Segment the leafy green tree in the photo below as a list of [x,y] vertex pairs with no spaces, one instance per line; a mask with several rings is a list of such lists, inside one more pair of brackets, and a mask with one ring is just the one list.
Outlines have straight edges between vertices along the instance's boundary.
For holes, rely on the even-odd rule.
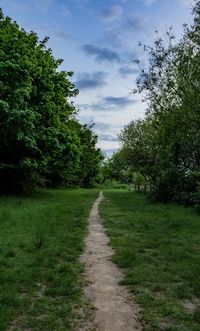
[[112,167],[112,159],[110,158],[106,158],[104,155],[104,158],[101,163],[100,166],[99,176],[97,180],[98,183],[102,185],[103,184],[105,184],[105,182],[110,180],[111,179]]
[[138,173],[143,176],[145,183],[149,185],[153,184],[155,176],[155,165],[157,153],[157,150],[155,142],[156,138],[156,129],[154,125],[154,121],[149,117],[144,120],[135,120],[125,126],[120,135],[120,138],[122,146],[122,152],[124,159],[128,165],[132,167],[132,173]]
[[[63,60],[53,58],[51,49],[46,46],[48,38],[40,42],[35,32],[28,33],[9,18],[4,16],[1,10],[0,15],[0,147],[0,176],[1,190],[19,191],[41,185],[55,186],[75,183],[78,173],[82,176],[80,182],[89,183],[97,170],[99,152],[95,147],[97,139],[89,128],[80,125],[75,118],[76,111],[69,98],[77,95],[78,91],[71,82],[72,72],[59,71],[59,67]],[[78,129],[74,127],[73,122],[77,122]],[[86,172],[86,165],[88,161],[88,168]]]
[[196,1],[193,12],[194,16],[194,23],[190,26],[184,25],[184,37],[176,44],[171,27],[166,35],[167,42],[157,36],[153,46],[144,46],[144,50],[146,51],[149,58],[149,65],[147,69],[141,69],[141,74],[137,81],[137,88],[134,92],[143,93],[144,99],[147,103],[148,108],[145,119],[141,121],[134,121],[125,127],[121,134],[122,149],[124,150],[127,156],[127,163],[132,164],[133,168],[142,175],[150,182],[154,198],[166,201],[172,200],[187,203],[199,203],[200,163],[200,136],[199,132],[200,124],[200,24],[200,1]]
[[95,178],[97,178],[99,174],[99,169],[101,162],[104,158],[102,153],[100,149],[96,147],[97,141],[97,136],[92,130],[92,126],[78,124],[78,131],[79,131],[78,135],[80,139],[80,156],[79,167],[77,172],[78,184],[83,187],[87,187],[91,186],[94,182]]
[[133,177],[134,171],[132,165],[129,163],[127,161],[126,155],[123,149],[122,149],[116,152],[109,158],[104,161],[101,166],[101,184],[106,183],[108,184],[114,182],[124,184],[129,184],[133,183]]

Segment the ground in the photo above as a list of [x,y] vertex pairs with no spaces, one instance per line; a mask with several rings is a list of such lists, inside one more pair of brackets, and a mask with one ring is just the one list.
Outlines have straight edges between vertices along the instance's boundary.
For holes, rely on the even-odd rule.
[[[93,329],[100,331],[137,331],[141,330],[139,320],[138,307],[132,300],[130,294],[124,286],[118,285],[123,278],[122,272],[120,270],[111,260],[114,253],[111,247],[108,246],[109,240],[105,232],[98,210],[100,205],[104,199],[102,191],[95,202],[91,211],[89,219],[89,233],[87,237],[85,251],[82,257],[82,261],[85,263],[85,277],[87,281],[87,285],[85,288],[85,292],[86,296],[92,304],[94,308],[94,312]],[[84,330],[90,330],[89,328],[84,326]]]
[[[90,296],[84,296],[83,288],[96,283],[100,277],[91,273],[95,279],[89,279],[90,283],[86,285],[88,265],[90,258],[101,258],[105,248],[107,253],[106,260],[111,271],[121,276],[111,275],[115,281],[120,280],[120,290],[126,286],[125,290],[127,302],[140,308],[138,314],[144,331],[199,331],[200,319],[200,216],[195,209],[169,204],[153,203],[147,200],[145,196],[125,190],[104,190],[105,199],[100,203],[100,213],[104,226],[102,227],[100,218],[89,220],[89,231],[87,221],[92,205],[99,194],[99,190],[66,189],[68,190],[41,190],[28,197],[0,197],[0,331],[67,331],[79,329],[90,324],[92,330],[95,320],[95,303]],[[96,235],[103,238],[105,247],[101,246],[100,250],[84,261],[79,259],[84,251],[84,240],[91,235],[91,226],[97,231]],[[86,257],[88,253],[88,246],[86,241],[85,250]],[[117,265],[121,270],[115,269]]]
[[83,250],[85,237],[87,233],[87,219],[93,202],[98,194],[98,190],[70,190],[46,190],[37,192],[28,198],[18,197],[1,197],[0,202],[0,330],[15,331],[27,330],[36,331],[73,330],[81,317],[79,313],[79,307],[83,308],[81,276],[83,267],[78,259]]
[[123,284],[127,285],[131,291],[136,301],[142,309],[141,314],[143,330],[154,331],[162,330],[169,331],[200,331],[200,325],[200,223],[200,215],[195,209],[169,204],[153,203],[147,200],[144,195],[123,190],[114,190],[112,191],[104,191],[105,199],[104,203],[100,206],[101,215],[104,220],[104,224],[111,239],[111,245],[115,249],[116,253],[113,260],[122,269],[125,274]]

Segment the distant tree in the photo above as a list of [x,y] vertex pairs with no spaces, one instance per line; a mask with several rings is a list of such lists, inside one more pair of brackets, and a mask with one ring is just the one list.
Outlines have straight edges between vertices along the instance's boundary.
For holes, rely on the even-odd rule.
[[91,186],[94,182],[94,180],[98,177],[100,165],[104,157],[100,149],[96,147],[98,137],[97,136],[92,130],[92,126],[78,124],[78,135],[80,139],[80,154],[79,167],[77,172],[78,184],[83,187],[87,187]]
[[132,167],[132,173],[139,173],[145,178],[145,182],[149,184],[153,183],[155,176],[155,168],[154,168],[157,150],[156,145],[156,132],[153,121],[150,117],[144,120],[135,120],[125,126],[120,135],[121,145],[122,143],[122,148],[121,152],[123,153],[124,159],[128,165]]
[[104,158],[101,163],[100,165],[100,169],[99,173],[98,182],[100,184],[104,184],[105,182],[110,180],[112,175],[111,176],[112,170],[112,162],[111,158],[106,158],[106,156],[104,156]]

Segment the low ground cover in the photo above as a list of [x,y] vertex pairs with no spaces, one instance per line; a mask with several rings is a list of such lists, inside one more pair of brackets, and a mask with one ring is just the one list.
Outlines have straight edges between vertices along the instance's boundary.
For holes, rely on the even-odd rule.
[[134,300],[141,305],[141,315],[144,331],[162,330],[169,331],[199,331],[200,327],[200,215],[193,209],[170,204],[152,203],[146,199],[144,195],[133,192],[128,192],[124,190],[105,190],[104,193],[106,198],[100,208],[101,214],[108,233],[111,239],[111,244],[116,251],[114,258],[114,262],[124,270],[125,277],[123,283],[128,285],[134,296]]
[[97,190],[68,189],[70,190],[50,190],[38,191],[28,198],[12,197],[0,197],[0,330],[16,331],[21,330],[47,330],[74,330],[76,321],[79,317],[79,308],[82,304],[81,274],[83,267],[78,260],[84,246],[84,241],[87,231],[87,218],[93,202],[98,194]]

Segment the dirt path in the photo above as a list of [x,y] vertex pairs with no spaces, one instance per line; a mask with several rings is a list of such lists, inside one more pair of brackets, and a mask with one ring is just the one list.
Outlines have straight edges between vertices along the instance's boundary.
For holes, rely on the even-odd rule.
[[[81,260],[86,264],[86,280],[89,282],[85,290],[86,295],[94,307],[94,329],[100,331],[130,331],[141,330],[138,320],[138,307],[131,302],[130,295],[125,287],[118,284],[123,277],[122,273],[111,260],[111,258],[114,253],[112,249],[108,246],[109,240],[106,234],[99,215],[98,208],[99,205],[103,199],[103,195],[101,192],[92,208],[89,219],[89,233],[86,242],[86,250]],[[88,329],[84,327],[84,331]]]

